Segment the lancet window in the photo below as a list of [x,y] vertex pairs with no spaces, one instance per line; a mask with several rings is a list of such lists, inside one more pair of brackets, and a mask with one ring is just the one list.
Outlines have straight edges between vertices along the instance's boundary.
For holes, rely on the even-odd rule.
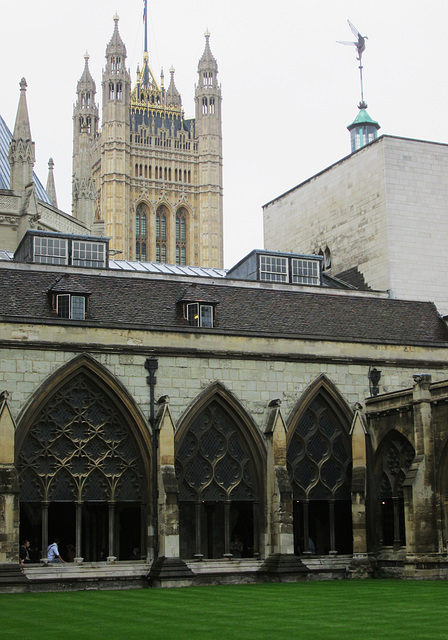
[[147,232],[148,218],[149,212],[147,207],[144,203],[140,203],[137,208],[135,221],[136,237],[136,259],[146,261],[147,257],[146,256]]
[[187,243],[187,213],[186,209],[182,207],[177,211],[176,216],[176,264],[182,265],[186,265]]
[[167,254],[166,250],[167,238],[167,224],[168,210],[165,205],[161,205],[157,210],[156,217],[156,262],[163,263],[167,262]]
[[378,498],[380,506],[381,521],[380,538],[380,545],[397,547],[404,546],[406,542],[405,531],[403,483],[415,456],[414,449],[407,439],[397,433],[383,449],[378,463],[379,467],[379,487]]

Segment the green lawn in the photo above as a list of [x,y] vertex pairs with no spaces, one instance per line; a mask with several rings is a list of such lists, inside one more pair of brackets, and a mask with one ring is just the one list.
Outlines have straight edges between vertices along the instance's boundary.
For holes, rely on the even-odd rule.
[[0,639],[5,640],[91,640],[165,639],[182,640],[290,640],[295,638],[319,640],[413,640],[448,639],[448,584],[444,582],[420,582],[389,580],[369,580],[276,584],[248,585],[119,591],[98,591],[40,594],[0,594]]

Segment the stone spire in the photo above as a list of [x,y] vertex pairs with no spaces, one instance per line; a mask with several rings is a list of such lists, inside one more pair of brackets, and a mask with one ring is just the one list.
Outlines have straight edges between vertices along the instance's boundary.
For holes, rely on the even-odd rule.
[[115,23],[114,30],[113,34],[110,41],[107,46],[106,51],[106,59],[115,56],[120,56],[124,59],[127,55],[126,48],[123,42],[119,33],[118,27],[119,17],[117,13],[113,17]]
[[46,189],[47,194],[49,197],[53,206],[57,208],[57,199],[55,186],[54,175],[53,168],[54,170],[54,162],[51,157],[48,162],[48,175]]
[[175,70],[173,66],[171,66],[170,71],[170,83],[166,95],[166,101],[168,105],[173,105],[181,107],[182,102],[181,100],[181,96],[175,85],[174,76]]
[[213,55],[211,51],[209,42],[210,38],[210,33],[207,29],[204,35],[206,40],[205,48],[202,56],[199,61],[198,68],[198,72],[200,75],[202,71],[206,70],[213,71],[216,73],[218,72],[218,67],[217,62]]
[[85,64],[83,72],[78,82],[77,87],[77,93],[81,94],[84,92],[92,92],[93,96],[96,92],[96,85],[90,71],[89,66],[89,54],[87,50],[84,56]]
[[26,97],[26,90],[27,84],[25,78],[22,78],[20,82],[20,96],[13,135],[10,144],[8,157],[11,169],[10,176],[10,188],[16,192],[22,192],[26,186],[33,182],[33,168],[35,161],[35,153],[34,142],[32,141]]

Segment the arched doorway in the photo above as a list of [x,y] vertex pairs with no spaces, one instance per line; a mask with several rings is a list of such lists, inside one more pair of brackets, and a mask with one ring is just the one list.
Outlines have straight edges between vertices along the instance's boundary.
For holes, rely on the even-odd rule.
[[221,558],[231,553],[236,557],[252,557],[259,554],[259,533],[262,508],[262,476],[259,445],[254,439],[243,419],[235,413],[235,403],[229,404],[222,393],[215,393],[208,399],[180,429],[176,449],[176,471],[179,487],[180,540],[181,557],[203,556],[207,558]]
[[297,552],[324,555],[331,553],[352,554],[353,548],[351,505],[351,475],[352,463],[351,446],[348,431],[349,423],[345,418],[344,413],[335,401],[333,386],[325,379],[321,379],[316,386],[314,393],[308,394],[304,404],[295,414],[288,431],[287,462],[293,488],[294,545]]
[[397,549],[406,544],[405,520],[403,486],[406,475],[415,457],[415,450],[406,437],[394,430],[385,439],[379,447],[375,466],[377,505],[377,532],[379,547],[393,547]]
[[149,451],[143,429],[138,428],[128,408],[114,391],[124,392],[115,382],[115,390],[107,382],[109,374],[90,358],[81,358],[64,368],[40,395],[21,422],[17,445],[16,463],[20,480],[21,537],[29,538],[45,554],[47,545],[55,536],[59,537],[61,554],[64,559],[72,559],[77,556],[89,561],[96,561],[111,556],[127,560],[136,546],[145,553],[146,504],[150,504],[148,497],[148,483],[150,463]]

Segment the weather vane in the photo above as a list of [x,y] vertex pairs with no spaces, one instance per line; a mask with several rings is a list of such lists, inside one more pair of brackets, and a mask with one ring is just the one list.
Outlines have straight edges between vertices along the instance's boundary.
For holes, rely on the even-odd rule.
[[358,54],[357,59],[359,62],[360,77],[361,93],[361,101],[358,106],[359,109],[366,109],[368,104],[364,101],[363,88],[363,76],[362,72],[363,68],[362,63],[362,55],[365,50],[366,46],[366,42],[367,36],[362,36],[356,27],[348,19],[347,21],[352,32],[357,39],[355,42],[351,41],[337,41],[338,43],[350,46],[355,46]]

